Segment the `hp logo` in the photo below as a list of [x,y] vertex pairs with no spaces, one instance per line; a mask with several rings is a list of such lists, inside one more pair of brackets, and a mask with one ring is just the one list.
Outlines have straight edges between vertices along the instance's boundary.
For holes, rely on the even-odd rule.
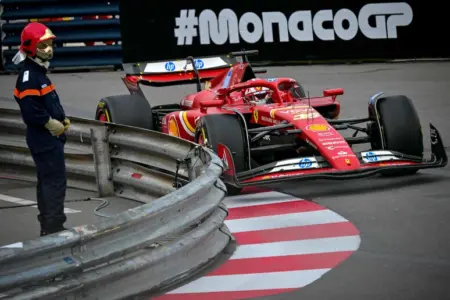
[[172,62],[167,62],[165,65],[165,69],[168,71],[174,71],[175,69],[175,64]]
[[365,156],[365,157],[368,161],[373,162],[377,161],[378,159],[375,153],[373,152],[367,152]]
[[312,161],[308,158],[304,158],[299,161],[299,168],[303,169],[306,168],[310,168],[312,165]]
[[204,68],[204,62],[200,59],[196,59],[198,60],[194,60],[195,65],[196,69],[200,69]]

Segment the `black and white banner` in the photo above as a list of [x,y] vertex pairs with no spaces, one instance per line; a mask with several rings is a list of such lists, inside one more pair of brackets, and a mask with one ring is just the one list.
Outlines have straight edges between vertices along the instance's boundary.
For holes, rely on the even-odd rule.
[[284,61],[346,59],[409,58],[432,57],[445,57],[450,55],[450,49],[442,35],[447,27],[443,10],[433,4],[418,0],[400,2],[360,1],[355,0],[342,2],[313,0],[297,2],[255,1],[194,1],[190,4],[185,1],[167,3],[159,1],[122,0],[121,5],[122,45],[125,62],[149,61],[199,56],[217,55],[244,49],[260,49],[260,55],[251,60],[272,61]]

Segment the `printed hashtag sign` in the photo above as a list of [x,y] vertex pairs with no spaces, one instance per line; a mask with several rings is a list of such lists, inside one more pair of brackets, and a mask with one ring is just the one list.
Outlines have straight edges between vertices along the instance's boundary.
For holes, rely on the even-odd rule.
[[[280,63],[295,61],[322,61],[355,59],[363,61],[376,59],[441,58],[449,58],[450,49],[441,36],[441,32],[435,28],[448,28],[445,10],[437,10],[430,14],[428,1],[348,1],[342,6],[339,1],[292,1],[288,4],[278,1],[269,1],[267,5],[262,5],[260,0],[247,0],[244,6],[242,0],[229,0],[225,2],[197,1],[173,1],[169,4],[163,1],[120,0],[120,26],[122,46],[122,62],[127,63],[150,61],[161,61],[165,63],[190,56],[195,58],[217,56],[240,50],[259,50],[259,54],[251,58],[254,63],[270,61]],[[417,44],[417,27],[428,34],[420,35],[421,43]],[[149,40],[156,45],[149,51],[141,51],[148,46]],[[145,37],[143,32],[138,28],[145,28]],[[168,72],[174,66],[168,65]]]
[[176,24],[175,32],[175,36],[177,39],[177,45],[192,45],[194,36],[195,38],[198,34],[197,29],[198,23],[198,19],[195,14],[195,9],[186,10],[185,9],[180,11],[180,16],[175,18]]

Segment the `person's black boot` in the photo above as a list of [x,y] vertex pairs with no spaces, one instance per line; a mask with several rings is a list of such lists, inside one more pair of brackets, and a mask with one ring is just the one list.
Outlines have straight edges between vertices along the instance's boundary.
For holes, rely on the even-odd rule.
[[41,237],[49,234],[47,230],[45,230],[44,217],[43,219],[42,215],[38,215],[37,218],[40,224],[40,235]]
[[44,236],[51,234],[56,233],[63,231],[68,230],[68,228],[62,227],[60,228],[56,229],[58,230],[47,231],[43,229],[41,229],[40,234],[41,237]]

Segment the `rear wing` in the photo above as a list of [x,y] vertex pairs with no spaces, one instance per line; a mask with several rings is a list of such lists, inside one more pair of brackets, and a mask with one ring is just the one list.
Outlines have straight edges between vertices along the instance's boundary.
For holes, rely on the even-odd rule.
[[[247,55],[256,55],[260,52],[257,50],[251,50],[247,51],[232,52],[228,54],[217,56],[208,56],[195,58],[190,56],[184,59],[176,59],[152,62],[134,63],[130,63],[122,64],[128,83],[140,83],[151,86],[165,86],[197,83],[197,89],[201,91],[201,82],[207,80],[214,78],[222,74],[236,63],[241,62],[248,62]],[[241,56],[241,60],[237,59]]]

